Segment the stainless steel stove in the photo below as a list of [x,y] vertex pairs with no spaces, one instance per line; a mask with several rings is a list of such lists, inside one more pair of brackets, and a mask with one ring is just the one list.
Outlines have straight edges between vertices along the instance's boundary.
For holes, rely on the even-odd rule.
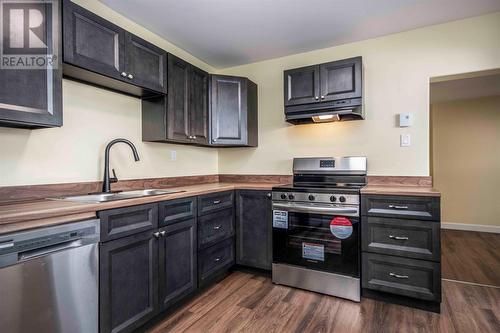
[[366,176],[367,164],[366,157],[353,157],[333,158],[295,158],[293,162],[293,185],[273,187],[273,259],[272,274],[274,283],[288,285],[357,301],[360,299],[360,189],[366,185]]

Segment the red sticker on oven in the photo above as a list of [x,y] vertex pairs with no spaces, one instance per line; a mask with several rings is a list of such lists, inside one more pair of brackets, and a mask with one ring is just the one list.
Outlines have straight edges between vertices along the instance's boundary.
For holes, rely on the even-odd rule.
[[330,230],[331,232],[336,238],[341,239],[346,239],[351,236],[351,235],[353,231],[353,227],[351,222],[348,218],[342,217],[336,217],[331,220],[330,225]]

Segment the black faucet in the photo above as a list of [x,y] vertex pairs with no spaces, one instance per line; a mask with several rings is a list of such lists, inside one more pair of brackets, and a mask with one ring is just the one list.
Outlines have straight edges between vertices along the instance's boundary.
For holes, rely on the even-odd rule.
[[104,176],[103,183],[102,192],[107,193],[111,192],[111,183],[114,183],[118,181],[114,168],[112,171],[114,176],[110,178],[109,173],[109,155],[110,149],[114,144],[119,143],[124,143],[129,145],[133,152],[134,158],[136,162],[140,160],[138,153],[136,148],[132,142],[126,139],[120,138],[115,139],[108,143],[105,150],[105,155]]

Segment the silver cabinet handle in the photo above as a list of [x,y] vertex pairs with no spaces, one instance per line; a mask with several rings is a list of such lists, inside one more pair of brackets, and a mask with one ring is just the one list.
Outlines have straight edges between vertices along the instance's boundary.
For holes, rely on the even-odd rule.
[[396,209],[403,210],[408,209],[408,206],[394,205],[390,204],[392,205],[387,206],[392,209]]
[[218,140],[214,139],[211,141],[215,142]]
[[221,200],[217,200],[213,201],[213,204],[216,205],[221,203]]
[[222,226],[218,225],[220,226],[214,226],[213,228],[214,230],[218,230],[222,228]]
[[195,139],[198,137],[194,136],[191,138]]
[[321,98],[322,99],[324,99],[326,97],[322,95]]
[[123,77],[127,77],[127,73],[126,72],[122,72],[120,75]]
[[399,275],[391,272],[390,271],[389,276],[400,279],[407,279],[410,277],[406,275]]
[[315,96],[315,100],[318,100],[320,98],[317,96]]
[[389,235],[389,238],[397,240],[408,240],[409,238],[405,236],[399,236]]
[[222,258],[217,258],[213,261],[215,262],[219,262],[221,259]]
[[269,198],[273,197],[272,196],[272,194],[271,193],[267,193],[266,197],[267,196]]
[[163,238],[166,234],[166,231],[161,231],[160,234]]
[[129,74],[127,75],[128,79],[132,79],[135,77],[131,74]]
[[161,237],[160,236],[160,232],[156,232],[152,234],[154,235],[153,236],[157,238]]

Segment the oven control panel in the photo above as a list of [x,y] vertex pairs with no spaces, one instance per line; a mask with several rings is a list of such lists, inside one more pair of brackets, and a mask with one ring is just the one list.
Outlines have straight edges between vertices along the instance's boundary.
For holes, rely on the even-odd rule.
[[312,193],[302,192],[291,192],[273,191],[272,195],[272,199],[276,201],[283,201],[306,202],[324,203],[333,204],[338,204],[359,205],[360,200],[360,196],[356,194],[332,193],[318,193],[310,192]]

